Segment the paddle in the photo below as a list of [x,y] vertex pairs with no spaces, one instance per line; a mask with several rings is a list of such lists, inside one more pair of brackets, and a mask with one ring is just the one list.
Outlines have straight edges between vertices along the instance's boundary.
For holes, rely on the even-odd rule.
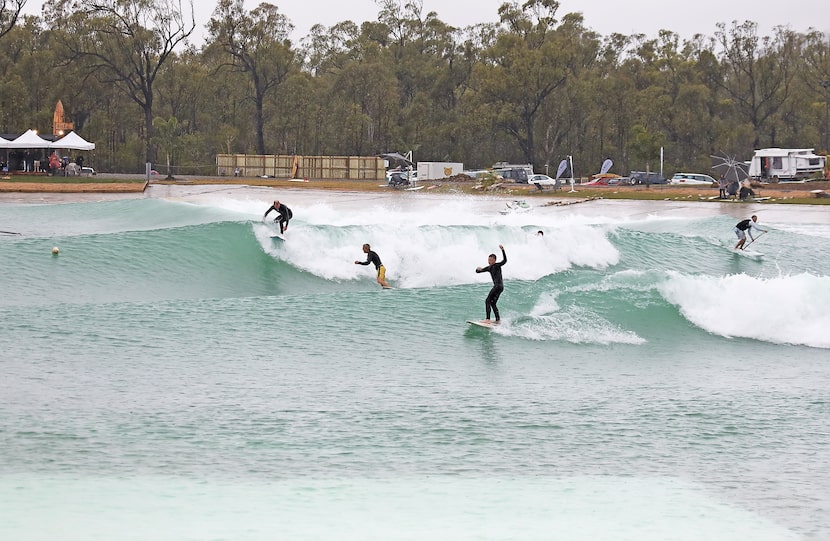
[[762,236],[767,233],[767,231],[763,231],[762,233],[752,239],[749,243],[745,244],[742,248],[744,250],[746,250],[746,248]]

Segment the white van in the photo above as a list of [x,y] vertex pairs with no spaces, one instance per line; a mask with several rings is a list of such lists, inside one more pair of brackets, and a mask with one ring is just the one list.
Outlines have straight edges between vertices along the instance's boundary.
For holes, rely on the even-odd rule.
[[669,184],[676,185],[700,185],[717,186],[717,182],[713,177],[704,174],[684,173],[676,173],[669,182]]

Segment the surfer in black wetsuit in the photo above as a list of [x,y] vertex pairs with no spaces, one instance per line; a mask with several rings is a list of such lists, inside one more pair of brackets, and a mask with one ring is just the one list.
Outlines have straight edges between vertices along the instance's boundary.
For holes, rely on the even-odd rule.
[[273,205],[266,211],[263,220],[266,218],[271,211],[276,211],[277,215],[274,221],[279,224],[281,235],[286,230],[290,219],[293,218],[293,213],[285,204],[281,204],[279,200],[275,200]]
[[506,254],[503,245],[499,245],[503,257],[503,261],[496,263],[496,254],[489,254],[488,259],[489,265],[485,267],[476,267],[476,273],[490,272],[493,282],[493,286],[488,295],[485,301],[486,316],[485,323],[490,323],[491,309],[495,317],[496,324],[501,320],[497,306],[497,302],[504,288],[502,274],[502,267],[507,261]]
[[738,238],[739,240],[734,249],[743,249],[746,239],[747,232],[752,240],[753,242],[755,238],[752,234],[752,227],[765,233],[768,231],[756,225],[757,221],[757,215],[752,215],[750,219],[743,220],[737,223],[733,230]]
[[385,274],[386,270],[377,253],[371,250],[369,243],[363,245],[363,252],[367,254],[367,260],[362,262],[357,260],[353,263],[361,265],[368,265],[371,263],[375,265],[377,272],[377,282],[384,288],[390,288],[391,286],[385,281]]

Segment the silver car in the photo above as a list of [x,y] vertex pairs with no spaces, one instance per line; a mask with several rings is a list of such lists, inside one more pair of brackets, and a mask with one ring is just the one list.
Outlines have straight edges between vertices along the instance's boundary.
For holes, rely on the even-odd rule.
[[717,186],[717,182],[713,177],[704,174],[686,173],[676,173],[669,182],[669,184],[676,185],[700,185]]

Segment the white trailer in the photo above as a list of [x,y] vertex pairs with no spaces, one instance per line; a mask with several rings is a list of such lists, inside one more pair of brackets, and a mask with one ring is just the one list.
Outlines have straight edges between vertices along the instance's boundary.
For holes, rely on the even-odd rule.
[[749,177],[763,181],[798,180],[809,178],[822,178],[827,157],[814,154],[814,149],[792,149],[768,148],[756,150],[750,162],[748,173]]
[[445,162],[418,162],[417,167],[417,178],[419,181],[444,179],[459,174],[463,171],[463,163]]

